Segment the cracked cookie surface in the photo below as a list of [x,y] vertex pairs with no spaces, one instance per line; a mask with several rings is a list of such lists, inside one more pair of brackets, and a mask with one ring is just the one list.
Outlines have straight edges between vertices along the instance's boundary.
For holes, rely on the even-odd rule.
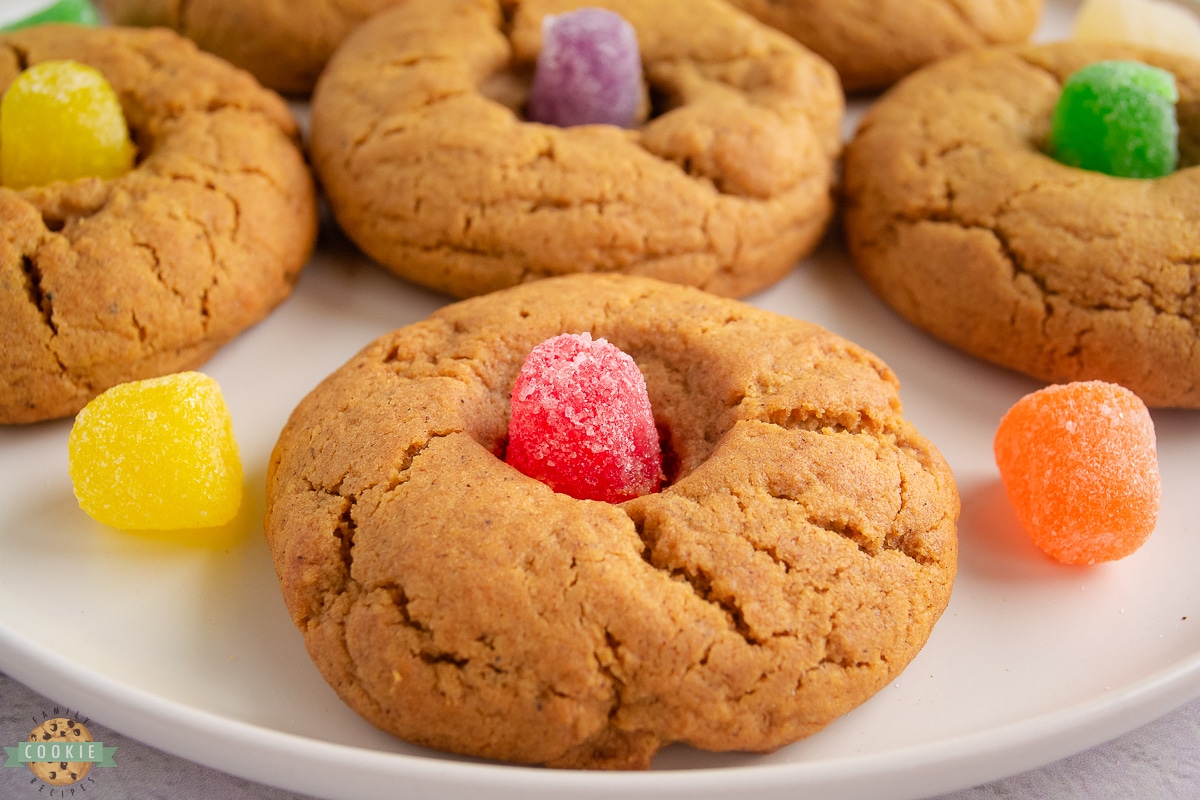
[[234,336],[262,318],[286,297],[312,249],[316,233],[316,203],[312,177],[300,151],[296,124],[284,102],[249,77],[169,31],[46,25],[0,36],[0,92],[28,65],[54,59],[73,59],[98,68],[115,88],[140,155],[133,170],[114,180],[85,179],[14,191],[0,186],[0,423],[24,423],[70,415],[112,384],[198,367]]
[[102,6],[115,24],[149,27],[168,27],[195,41],[200,47],[250,72],[264,85],[281,92],[301,95],[309,93],[328,58],[348,33],[373,14],[403,0],[266,0],[103,0]]
[[965,50],[1000,44],[1014,44],[1028,40],[1039,20],[1044,0],[731,0],[732,4],[789,35],[829,61],[836,69],[847,92],[885,88],[920,67]]
[[[370,257],[405,278],[461,298],[536,279],[581,271],[623,272],[694,285],[722,295],[743,296],[778,281],[818,243],[832,214],[833,160],[840,151],[844,100],[833,68],[786,36],[721,2],[641,0],[526,0],[414,0],[378,15],[351,34],[331,59],[312,97],[313,161],[340,226]],[[637,31],[653,114],[636,130],[599,125],[565,128],[526,122],[520,113],[540,46],[542,18],[585,5],[600,5],[621,14]]]
[[[1115,45],[1060,43],[980,51],[935,64],[896,87],[870,109],[847,149],[845,161],[845,229],[855,265],[874,291],[908,321],[970,354],[1049,382],[1096,379],[1123,384],[1152,406],[1200,407],[1200,228],[1194,221],[1200,190],[1200,61]],[[1179,89],[1180,167],[1175,173],[1151,181],[1117,178],[1060,164],[1042,151],[1063,80],[1085,64],[1108,59],[1136,59],[1173,72]]]
[[[416,744],[492,759],[575,768],[645,768],[660,747],[676,741],[711,750],[769,751],[817,731],[891,682],[922,647],[949,598],[956,569],[958,494],[945,460],[902,416],[896,377],[878,358],[822,328],[688,287],[620,275],[573,275],[527,284],[454,304],[371,343],[300,403],[279,438],[268,471],[266,533],[288,609],[320,671],[349,705],[374,724]],[[619,505],[574,500],[520,473],[502,461],[511,387],[528,351],[552,335],[586,330],[632,356],[642,370],[665,446],[666,489]]]

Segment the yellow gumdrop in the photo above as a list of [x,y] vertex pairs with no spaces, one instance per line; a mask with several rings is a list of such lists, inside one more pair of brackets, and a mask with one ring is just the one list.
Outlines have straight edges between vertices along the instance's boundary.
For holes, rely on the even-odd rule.
[[242,496],[242,469],[229,411],[216,380],[199,372],[183,372],[167,376],[119,384],[93,399],[77,415],[68,440],[70,476],[81,508],[99,522],[124,530],[173,530],[223,525],[235,518]]
[[72,61],[48,61],[31,66],[15,78],[0,100],[0,184],[15,189],[45,185],[57,180],[67,181],[86,177],[117,178],[132,167],[134,152],[127,125],[116,93],[101,73],[92,67]]

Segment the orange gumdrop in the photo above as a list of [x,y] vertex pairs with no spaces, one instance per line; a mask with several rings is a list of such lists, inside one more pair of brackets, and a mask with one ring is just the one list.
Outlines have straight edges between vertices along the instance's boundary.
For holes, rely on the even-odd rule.
[[994,455],[1010,502],[1020,522],[1038,547],[1057,560],[1071,564],[1091,564],[1123,558],[1139,548],[1155,528],[1160,506],[1161,486],[1153,421],[1146,406],[1137,395],[1119,385],[1098,381],[1083,381],[1045,387],[1022,398],[1002,417],[994,439]]

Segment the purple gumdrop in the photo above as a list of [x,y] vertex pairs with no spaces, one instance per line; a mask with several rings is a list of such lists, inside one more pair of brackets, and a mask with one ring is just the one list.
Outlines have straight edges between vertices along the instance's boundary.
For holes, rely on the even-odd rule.
[[543,40],[531,88],[526,114],[530,120],[564,127],[587,124],[609,124],[627,128],[635,126],[643,95],[642,67],[635,29],[617,13],[597,8],[584,8],[569,13],[546,16],[543,21]]

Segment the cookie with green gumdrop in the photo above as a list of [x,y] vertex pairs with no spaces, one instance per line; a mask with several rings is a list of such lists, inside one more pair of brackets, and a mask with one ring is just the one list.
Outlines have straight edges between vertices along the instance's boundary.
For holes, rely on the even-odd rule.
[[1065,82],[1052,116],[1049,147],[1050,156],[1065,164],[1118,177],[1139,178],[1159,178],[1174,171],[1178,162],[1178,124],[1175,108],[1179,92],[1171,72],[1139,62],[1114,60],[1095,62],[1070,75]]

